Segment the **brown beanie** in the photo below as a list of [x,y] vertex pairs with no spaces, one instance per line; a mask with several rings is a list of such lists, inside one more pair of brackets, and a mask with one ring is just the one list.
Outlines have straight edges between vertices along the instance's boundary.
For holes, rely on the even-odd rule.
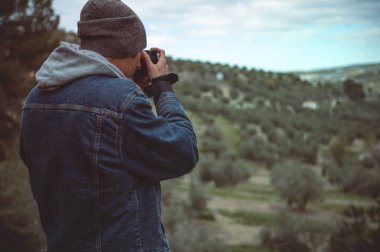
[[102,55],[107,57],[122,58],[132,56],[146,47],[146,34],[145,29],[141,21],[134,11],[122,2],[119,0],[89,0],[84,6],[80,15],[80,20],[78,23],[78,36],[81,40],[81,48],[97,52]]

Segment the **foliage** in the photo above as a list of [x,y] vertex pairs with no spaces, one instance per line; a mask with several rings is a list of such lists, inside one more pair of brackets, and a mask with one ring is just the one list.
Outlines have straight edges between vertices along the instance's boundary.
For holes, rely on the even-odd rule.
[[351,100],[355,101],[359,101],[364,99],[365,98],[365,94],[363,89],[363,85],[354,81],[350,79],[343,81],[343,90]]
[[346,148],[349,142],[346,136],[339,136],[332,140],[329,147],[330,149],[330,153],[332,157],[337,164],[342,165],[346,154]]
[[2,121],[0,128],[0,160],[4,159],[8,153],[6,146],[13,140],[14,134],[14,129],[18,128],[18,121],[21,102],[30,87],[30,75],[41,63],[47,55],[58,43],[57,37],[52,35],[56,31],[59,19],[54,13],[51,7],[51,0],[34,0],[30,1],[26,0],[17,1],[9,0],[2,0],[0,6],[0,99],[0,121]]
[[323,184],[321,180],[315,173],[311,168],[306,165],[294,160],[288,160],[280,164],[276,164],[273,168],[271,175],[271,183],[275,189],[282,199],[286,200],[288,205],[296,204],[300,210],[304,210],[308,201],[312,200],[321,199],[323,192]]
[[197,180],[193,179],[191,182],[190,186],[189,197],[189,212],[194,218],[199,219],[211,221],[215,221],[215,217],[212,211],[208,208],[207,207],[207,202],[209,198],[209,197],[202,183],[201,183]]
[[343,173],[340,185],[344,192],[348,192],[360,194],[369,196],[375,198],[380,196],[380,169],[368,169],[364,167],[361,163],[353,161],[349,162],[346,162],[345,167],[345,173]]
[[250,173],[248,169],[242,162],[238,160],[234,154],[225,154],[219,158],[214,158],[216,156],[208,155],[203,158],[199,164],[200,174],[200,179],[204,182],[208,182],[213,181],[217,187],[235,186],[240,182],[244,182],[250,177]]
[[330,233],[331,228],[329,224],[319,222],[317,223],[312,223],[306,219],[292,217],[285,213],[280,213],[276,225],[269,227],[265,227],[260,234],[262,246],[280,252],[301,252],[318,251],[328,238]]
[[250,245],[246,245],[242,244],[244,245],[234,245],[230,246],[230,248],[231,252],[268,252],[271,251],[265,248],[260,246]]
[[36,205],[31,194],[29,185],[25,182],[29,180],[26,169],[20,160],[12,156],[6,161],[0,163],[0,191],[0,247],[2,252],[10,252],[17,251],[34,252],[43,250],[45,242],[40,223]]
[[171,242],[171,251],[176,252],[191,252],[195,251],[200,252],[216,252],[214,251],[223,252],[227,252],[226,246],[222,240],[216,237],[211,235],[205,228],[201,228],[193,222],[183,221],[176,224],[176,231],[170,234],[169,238]]
[[[164,193],[168,191],[172,191],[175,182],[165,182],[163,185],[163,192],[164,197],[170,197],[162,199],[165,203],[163,210],[163,220],[166,231],[170,241],[171,251],[176,252],[190,252],[194,251],[205,252],[221,251],[222,252],[226,251],[226,246],[224,242],[217,237],[217,232],[212,233],[198,224],[197,220],[193,218],[194,216],[194,211],[192,211],[191,206],[195,207],[196,210],[199,210],[199,204],[193,202],[198,202],[198,200],[190,200],[190,207],[188,202],[180,197],[176,194]],[[193,193],[190,193],[189,197],[194,199]],[[201,208],[205,207],[205,203],[201,203]]]
[[[358,138],[364,139],[371,138],[372,144],[380,141],[380,101],[367,101],[361,84],[343,84],[343,90],[351,100],[360,102],[349,102],[342,92],[341,83],[331,83],[314,87],[293,74],[281,74],[220,64],[203,63],[184,60],[174,60],[170,58],[168,61],[172,71],[178,73],[182,79],[174,87],[185,108],[201,119],[199,138],[202,158],[198,168],[201,181],[214,183],[218,188],[211,187],[221,196],[267,201],[272,200],[272,195],[243,191],[238,187],[223,190],[219,187],[233,186],[246,181],[250,175],[246,160],[263,162],[279,174],[272,176],[272,182],[280,187],[285,199],[301,208],[305,207],[307,202],[321,195],[321,183],[310,169],[298,168],[305,165],[294,161],[291,165],[281,160],[290,158],[311,164],[317,163],[317,152],[322,145],[328,145],[332,155],[324,166],[325,175],[346,192],[360,193],[374,197],[380,194],[379,163],[372,156],[361,161],[355,160],[347,150],[353,139]],[[51,0],[27,0],[15,1],[5,0],[0,2],[0,115],[0,160],[6,157],[6,153],[17,129],[22,100],[32,84],[32,76],[42,61],[60,40],[76,40],[75,35],[57,31],[58,18],[51,9]],[[214,219],[212,213],[207,207],[207,196],[201,184],[193,183],[186,201],[176,196],[172,189],[163,188],[164,222],[168,232],[173,251],[223,251],[224,243],[199,224],[199,219]],[[5,251],[37,251],[44,243],[30,194],[24,202],[22,194],[26,184],[15,179],[8,180],[8,176],[17,169],[7,163],[0,177],[0,216],[2,237],[1,248]],[[270,247],[285,251],[310,251],[316,247],[311,245],[312,238],[305,238],[302,234],[312,237],[321,237],[318,230],[315,236],[304,228],[294,229],[290,221],[286,226],[292,235],[271,230],[270,242],[277,244]],[[269,219],[248,213],[230,212],[232,218],[269,223]],[[302,108],[302,103],[307,100],[317,101],[321,108],[313,112]],[[234,134],[222,128],[227,124],[233,126]],[[225,90],[229,90],[229,97],[225,97]],[[25,177],[14,175],[20,180]],[[286,171],[286,166],[294,167]]]
[[324,160],[322,163],[323,173],[331,183],[337,184],[343,191],[347,193],[349,192],[368,196],[374,198],[380,197],[380,170],[379,164],[380,160],[379,149],[379,145],[370,147],[367,151],[359,155],[360,159],[356,156],[349,155],[348,150],[338,140],[338,144],[332,144],[339,147],[330,148],[330,152],[324,153]]
[[237,223],[245,225],[256,225],[254,226],[270,225],[274,224],[277,220],[275,215],[266,213],[252,212],[245,211],[241,210],[235,211],[231,211],[223,209],[220,209],[219,212],[223,215],[236,221]]
[[376,205],[366,208],[354,206],[348,206],[343,212],[345,217],[339,224],[335,231],[331,236],[328,242],[329,246],[329,251],[333,252],[337,251],[358,252],[371,252],[380,251],[380,200],[378,200]]

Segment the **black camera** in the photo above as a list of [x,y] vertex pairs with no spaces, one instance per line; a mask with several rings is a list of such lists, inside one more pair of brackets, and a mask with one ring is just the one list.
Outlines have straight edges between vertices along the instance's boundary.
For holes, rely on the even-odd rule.
[[[133,79],[136,83],[140,85],[143,82],[144,78],[148,77],[148,73],[147,66],[143,58],[141,58],[141,68],[135,72]],[[145,51],[149,56],[153,64],[157,64],[157,63],[159,59],[159,55],[156,51],[152,50],[145,50]],[[167,75],[167,79],[172,85],[176,82],[178,81],[178,75],[173,73]],[[153,87],[154,86],[150,85],[143,89],[143,91],[148,97],[152,97],[153,95]]]
[[[141,63],[141,68],[135,72],[133,79],[137,83],[141,82],[144,78],[148,76],[147,67],[147,66],[142,57],[140,61]],[[155,51],[149,50],[145,50],[145,51],[149,56],[153,64],[157,64],[159,57],[158,53]]]

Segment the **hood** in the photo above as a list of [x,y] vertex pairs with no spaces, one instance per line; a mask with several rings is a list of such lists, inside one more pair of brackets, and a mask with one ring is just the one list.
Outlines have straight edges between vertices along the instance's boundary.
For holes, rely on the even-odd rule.
[[77,79],[92,75],[106,75],[117,78],[126,78],[124,74],[115,66],[108,61],[105,57],[93,51],[80,49],[78,45],[65,42],[61,42],[59,47],[54,50],[43,64],[36,74],[36,78],[37,84],[40,89],[50,90],[54,90],[68,84]]

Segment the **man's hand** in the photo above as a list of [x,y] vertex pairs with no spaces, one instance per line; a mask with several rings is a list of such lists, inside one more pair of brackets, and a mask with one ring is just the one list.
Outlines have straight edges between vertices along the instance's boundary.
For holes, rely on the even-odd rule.
[[157,52],[159,55],[159,59],[157,63],[158,64],[153,64],[148,54],[144,51],[142,51],[142,56],[147,66],[148,74],[149,79],[152,80],[153,78],[168,74],[169,72],[169,67],[168,67],[165,55],[165,51],[159,48],[151,48],[151,50]]
[[143,90],[149,86],[150,86],[151,83],[149,82],[151,82],[148,76],[144,77],[143,79],[139,80],[135,80],[135,82],[139,85],[142,90]]

